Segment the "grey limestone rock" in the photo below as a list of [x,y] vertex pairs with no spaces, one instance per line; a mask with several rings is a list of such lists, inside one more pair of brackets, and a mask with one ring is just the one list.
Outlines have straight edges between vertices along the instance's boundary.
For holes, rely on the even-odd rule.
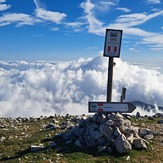
[[146,140],[150,140],[154,138],[153,134],[148,134],[144,136],[145,141]]
[[104,123],[109,126],[113,126],[114,122],[112,120],[108,120]]
[[82,146],[80,140],[79,139],[75,141],[75,145],[78,145],[76,146],[81,147]]
[[116,148],[116,150],[120,153],[128,153],[132,150],[132,146],[131,145],[124,135],[122,134],[120,135],[116,138],[115,144]]
[[163,124],[163,119],[159,120],[158,119],[157,123],[162,124]]
[[100,139],[98,138],[102,137],[102,135],[100,131],[93,131],[91,134],[94,139],[95,140]]
[[113,128],[109,127],[108,125],[102,124],[99,128],[100,132],[107,137],[111,137],[111,136],[113,133]]
[[147,147],[145,141],[141,138],[135,138],[133,141],[133,145],[134,145],[136,149],[140,149],[145,148],[146,150]]

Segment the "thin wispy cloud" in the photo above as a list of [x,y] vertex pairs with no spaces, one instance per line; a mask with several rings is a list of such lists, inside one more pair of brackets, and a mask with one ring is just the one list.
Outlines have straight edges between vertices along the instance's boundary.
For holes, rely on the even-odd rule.
[[147,0],[147,3],[158,4],[162,3],[161,2],[160,0]]
[[6,10],[10,8],[12,6],[7,4],[2,4],[6,2],[6,0],[0,0],[0,11]]
[[35,9],[36,15],[37,17],[42,19],[46,21],[50,21],[54,23],[58,23],[57,24],[61,22],[66,16],[66,14],[64,13],[55,12],[51,11],[48,11],[40,7],[40,3],[39,0],[34,0],[34,2],[36,6],[36,11]]
[[116,19],[116,23],[119,23],[123,25],[124,26],[130,27],[131,26],[136,26],[144,23],[149,20],[159,16],[163,16],[163,10],[161,11],[150,14],[144,13],[136,13],[132,14],[124,15],[119,16],[117,20]]
[[143,41],[139,43],[141,44],[144,44],[149,46],[150,48],[151,46],[151,50],[158,50],[156,51],[162,50],[163,44],[163,35],[161,34],[155,34],[154,36],[143,38]]
[[[35,24],[43,22],[48,21],[59,24],[66,16],[66,14],[57,12],[48,11],[44,9],[39,7],[39,1],[34,0],[35,6],[36,4],[35,17],[32,13],[31,15],[22,13],[7,13],[3,14],[0,18],[0,26],[3,26],[11,24],[17,24],[14,26],[18,27],[26,25],[35,25]],[[0,10],[6,10],[11,7],[10,5],[2,4],[0,4]],[[1,3],[6,1],[1,0]]]
[[6,0],[0,0],[0,3],[2,3],[6,2]]
[[119,7],[116,9],[127,13],[130,12],[131,12],[131,10],[124,7]]
[[0,4],[0,11],[6,10],[10,8],[12,6],[5,4]]
[[50,29],[53,31],[59,31],[59,28],[55,27]]
[[39,3],[38,5],[39,1],[40,0],[33,0],[34,4],[35,2],[36,8],[39,8]]
[[84,12],[85,16],[84,14],[83,19],[85,19],[87,21],[88,25],[88,31],[92,33],[95,33],[101,35],[101,29],[103,25],[103,24],[100,20],[96,19],[96,18],[93,11],[94,11],[95,5],[96,4],[94,4],[89,0],[85,0],[87,1],[80,4],[81,8],[85,9],[84,10]]
[[[98,0],[100,1],[96,1],[95,4],[96,4],[95,7],[95,11],[99,11],[103,13],[103,12],[107,12],[110,8],[116,6],[116,2],[114,1],[110,2],[112,1],[102,0]],[[93,4],[93,1],[92,2]]]
[[17,13],[7,13],[9,14],[4,14],[4,15],[0,17],[0,25],[7,25],[13,23],[14,23],[18,26],[25,25],[32,25],[36,22],[40,22],[39,21],[38,19],[34,19],[34,18],[27,14]]
[[36,11],[36,15],[37,17],[42,19],[46,21],[50,21],[54,23],[58,23],[57,24],[61,22],[66,16],[66,14],[57,12],[48,11],[44,9],[40,8],[37,8]]
[[153,9],[150,10],[154,12],[158,12],[162,9],[157,8],[153,8]]
[[138,53],[139,52],[141,52],[135,48],[129,48],[130,51]]
[[2,22],[1,24],[0,22],[0,26],[5,26],[10,24],[10,22]]

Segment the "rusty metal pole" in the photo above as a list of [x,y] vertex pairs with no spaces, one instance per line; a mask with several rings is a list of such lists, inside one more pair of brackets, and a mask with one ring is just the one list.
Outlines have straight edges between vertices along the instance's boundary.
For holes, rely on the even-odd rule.
[[114,61],[114,57],[109,57],[108,68],[108,75],[107,90],[107,102],[111,102],[112,100],[112,89],[113,77],[113,73]]

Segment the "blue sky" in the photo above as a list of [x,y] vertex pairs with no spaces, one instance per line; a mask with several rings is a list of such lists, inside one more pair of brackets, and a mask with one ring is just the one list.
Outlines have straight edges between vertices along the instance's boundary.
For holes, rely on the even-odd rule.
[[121,53],[121,58],[126,61],[139,62],[149,62],[158,63],[163,62],[163,1],[159,0],[104,0],[55,0],[0,0],[0,60],[24,60],[28,61],[43,60],[73,60],[82,57],[86,58],[91,57],[96,57],[99,53],[103,51],[104,47],[105,34],[106,28],[111,29],[119,29],[123,30],[123,35]]

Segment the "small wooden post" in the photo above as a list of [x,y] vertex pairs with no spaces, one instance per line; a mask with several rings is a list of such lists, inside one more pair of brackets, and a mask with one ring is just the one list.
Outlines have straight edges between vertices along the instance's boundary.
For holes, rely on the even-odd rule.
[[120,101],[123,102],[124,99],[125,101],[126,93],[126,88],[124,86],[122,89],[122,93]]

